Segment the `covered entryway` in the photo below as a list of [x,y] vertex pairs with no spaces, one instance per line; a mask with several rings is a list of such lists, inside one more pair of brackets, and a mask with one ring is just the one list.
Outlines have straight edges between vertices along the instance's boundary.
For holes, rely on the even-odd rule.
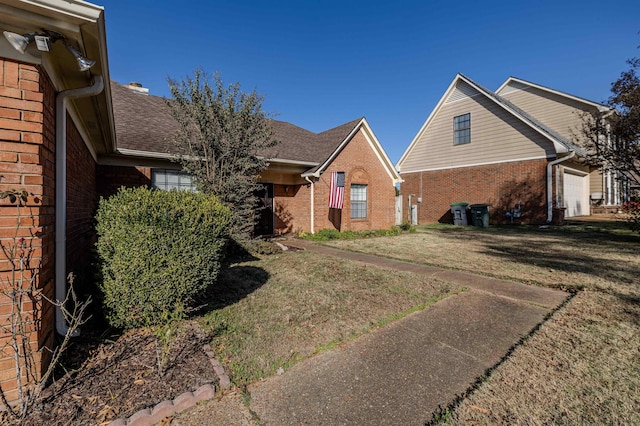
[[274,233],[274,218],[273,203],[274,191],[273,184],[265,183],[261,184],[261,188],[255,192],[257,199],[257,204],[256,213],[258,217],[255,227],[255,235],[270,235]]
[[564,172],[563,182],[564,202],[566,208],[565,217],[584,216],[590,214],[589,197],[589,181],[588,174],[580,172],[576,170],[565,169]]

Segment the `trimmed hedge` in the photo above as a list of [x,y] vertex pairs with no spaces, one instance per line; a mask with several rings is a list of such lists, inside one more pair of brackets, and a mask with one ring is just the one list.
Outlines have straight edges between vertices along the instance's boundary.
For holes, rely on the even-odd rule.
[[107,199],[101,199],[96,216],[98,240],[96,245],[100,264],[100,285],[106,317],[112,326],[125,329],[160,324],[167,315],[193,304],[198,295],[216,282],[228,237],[228,229],[231,218],[230,210],[214,197],[201,193],[152,190],[145,188],[121,189],[117,194]]
[[314,234],[304,232],[299,234],[299,237],[308,240],[319,241],[357,239],[386,236],[396,236],[401,234],[403,230],[398,226],[393,226],[389,229],[383,230],[345,231],[341,232],[335,229],[322,229]]

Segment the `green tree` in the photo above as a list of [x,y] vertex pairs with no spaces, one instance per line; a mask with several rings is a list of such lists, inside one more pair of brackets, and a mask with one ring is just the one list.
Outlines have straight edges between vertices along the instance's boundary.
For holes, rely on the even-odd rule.
[[587,146],[591,162],[613,169],[619,172],[635,185],[640,185],[640,78],[637,73],[640,68],[640,58],[628,59],[629,70],[622,72],[618,80],[612,83],[611,88],[612,95],[607,101],[607,105],[612,108],[610,112],[585,115],[583,119],[583,132],[587,139]]
[[262,150],[276,145],[269,116],[261,109],[264,98],[255,91],[242,92],[239,82],[226,86],[217,72],[211,79],[203,70],[196,70],[193,75],[179,81],[169,78],[169,85],[173,99],[169,103],[173,116],[180,125],[176,140],[180,154],[179,158],[183,169],[193,176],[198,187],[203,192],[216,195],[221,201],[230,206],[234,216],[231,227],[234,238],[242,240],[250,236],[255,225],[256,200],[253,192],[258,188],[257,178],[268,166],[267,160],[259,155]]

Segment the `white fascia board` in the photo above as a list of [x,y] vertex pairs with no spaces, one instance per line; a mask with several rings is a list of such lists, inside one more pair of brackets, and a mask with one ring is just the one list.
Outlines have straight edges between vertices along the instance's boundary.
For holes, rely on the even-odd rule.
[[175,155],[166,153],[143,151],[120,148],[116,150],[116,154],[121,154],[125,156],[129,156],[147,158],[163,159],[172,160],[176,160],[178,157]]
[[365,131],[363,133],[367,141],[376,155],[381,164],[384,166],[388,174],[394,185],[403,181],[396,170],[376,136],[364,117],[361,124]]
[[501,91],[505,88],[512,82],[520,83],[520,84],[528,86],[560,96],[579,102],[589,105],[596,108],[601,112],[606,112],[610,110],[610,108],[606,106],[599,103],[564,92],[541,85],[525,80],[510,76],[495,92],[495,93],[499,95]]
[[21,8],[32,10],[35,8],[47,10],[55,14],[62,14],[74,19],[92,22],[96,22],[104,11],[104,7],[80,0],[67,0],[63,1],[57,0],[17,0],[10,3],[21,5],[24,6]]
[[102,9],[100,16],[97,20],[96,26],[97,30],[97,34],[100,50],[100,58],[101,72],[105,83],[103,91],[107,104],[108,115],[107,119],[110,130],[112,136],[111,145],[108,149],[113,151],[117,148],[116,144],[117,142],[116,138],[115,121],[113,110],[110,79],[110,70],[108,58],[107,43],[105,22],[103,10]]
[[474,167],[487,165],[527,161],[543,159],[552,159],[557,157],[553,155],[542,155],[544,156],[539,156],[520,158],[497,161],[492,161],[459,165],[438,167],[403,171],[402,174],[407,174],[414,173],[435,171],[444,170],[449,170],[453,169]]
[[[124,156],[139,158],[154,159],[158,159],[174,161],[178,160],[180,157],[174,154],[127,149],[123,148],[116,149],[116,154],[120,154]],[[297,166],[303,166],[307,168],[315,167],[318,163],[305,162],[293,160],[273,159],[265,159],[270,163]],[[194,159],[195,157],[186,156],[187,159]]]
[[402,168],[402,164],[410,153],[427,128],[449,96],[454,89],[457,83],[462,77],[460,74],[457,74],[434,108],[431,112],[426,120],[421,127],[412,141],[403,154],[400,159],[396,164],[396,169],[400,172]]
[[364,120],[364,117],[352,130],[347,136],[325,161],[312,175],[319,178],[320,175],[337,156],[356,133],[358,131]]
[[295,160],[291,160],[278,158],[267,158],[266,160],[271,163],[275,163],[288,164],[295,165],[308,166],[309,168],[317,166],[319,163],[315,162],[311,162]]

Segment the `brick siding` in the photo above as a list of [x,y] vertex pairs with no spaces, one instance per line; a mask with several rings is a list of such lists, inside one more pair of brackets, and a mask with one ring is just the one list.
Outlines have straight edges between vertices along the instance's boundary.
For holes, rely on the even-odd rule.
[[[355,231],[366,230],[388,229],[395,224],[395,190],[391,178],[360,130],[344,148],[314,184],[314,226],[316,232],[321,229],[337,229],[342,231],[351,230]],[[310,185],[274,185],[274,212],[276,233],[282,233],[302,231],[310,232]],[[367,184],[367,217],[363,219],[350,219],[350,184]],[[332,171],[345,172],[345,198],[343,210],[329,209],[328,205],[330,178]]]
[[[53,297],[54,239],[55,153],[55,91],[46,74],[38,67],[0,58],[0,190],[26,190],[31,194],[24,208],[20,209],[19,236],[25,236],[25,245],[31,248],[31,274],[36,274],[36,285],[47,297]],[[53,310],[50,305],[40,312],[34,311],[32,303],[28,302],[23,306],[29,314],[35,314],[35,324],[30,339],[34,349],[53,346]],[[9,356],[11,352],[6,346],[6,333],[0,339],[0,385],[9,400],[15,400],[17,395],[14,365]],[[0,202],[0,240],[4,247],[8,247],[14,243],[18,221],[18,209],[6,199]],[[7,325],[11,309],[6,296],[0,294],[0,324]],[[10,263],[3,252],[0,259],[2,277],[6,278]],[[44,358],[35,360],[45,366],[48,361],[47,351],[43,351]]]
[[121,166],[99,165],[97,169],[97,187],[98,195],[104,197],[108,197],[115,194],[120,187],[124,186],[129,188],[142,186],[151,187],[151,168],[147,167]]
[[76,275],[76,283],[80,289],[91,279],[91,273],[86,269],[89,265],[89,255],[95,242],[95,235],[93,223],[98,198],[96,188],[96,163],[75,126],[67,114],[67,203],[66,210],[67,218],[66,241],[66,258],[67,273],[72,272]]
[[[506,213],[521,202],[522,217],[514,220],[514,223],[545,223],[547,213],[546,194],[546,159],[535,160],[503,163],[470,167],[401,174],[404,181],[401,188],[404,217],[408,219],[408,194],[414,194],[412,204],[418,205],[418,223],[453,223],[453,218],[450,212],[450,204],[457,202],[467,202],[471,204],[490,204],[490,223],[510,223]],[[422,198],[421,203],[416,202],[418,197]]]

